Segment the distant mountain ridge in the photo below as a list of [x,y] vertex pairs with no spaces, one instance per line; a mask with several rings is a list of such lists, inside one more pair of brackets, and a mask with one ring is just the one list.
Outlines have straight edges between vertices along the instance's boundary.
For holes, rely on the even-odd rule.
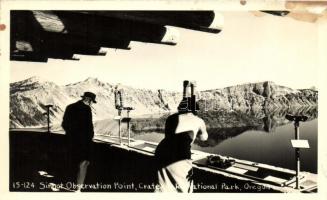
[[[71,103],[76,102],[85,91],[91,91],[96,93],[98,103],[93,105],[93,115],[95,121],[112,118],[117,112],[114,105],[114,85],[100,81],[96,78],[89,78],[83,81],[62,86],[37,77],[32,77],[28,79],[16,82],[10,84],[10,128],[46,126],[45,105],[52,104],[51,115],[51,120],[53,124],[60,124],[66,106]],[[259,83],[252,83],[228,87],[220,89],[207,90],[199,92],[200,105],[203,109],[210,110],[218,109],[243,111],[295,107],[315,107],[318,103],[318,91],[311,89],[298,90],[278,85],[272,82],[261,82]],[[156,90],[139,89],[126,86],[122,86],[125,96],[124,101],[126,105],[136,107],[132,114],[139,115],[159,113],[175,112],[178,104],[182,97],[182,94],[178,92],[171,92],[160,89]]]

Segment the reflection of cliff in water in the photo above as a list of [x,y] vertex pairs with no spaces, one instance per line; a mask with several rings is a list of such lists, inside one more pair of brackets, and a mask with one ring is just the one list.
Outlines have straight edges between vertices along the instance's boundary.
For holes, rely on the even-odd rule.
[[[245,112],[237,111],[231,112],[224,110],[204,112],[199,112],[199,117],[203,118],[206,124],[209,137],[207,141],[202,142],[196,141],[197,144],[203,147],[214,146],[229,138],[235,137],[249,130],[257,130],[269,134],[274,133],[277,127],[290,123],[285,117],[286,114],[297,115],[304,115],[308,117],[308,121],[316,119],[318,114],[317,107],[303,107],[294,109],[290,108],[286,109],[264,110],[250,110]],[[157,133],[164,133],[165,122],[168,115],[165,115],[158,118],[145,118],[133,119],[131,127],[132,131],[132,135],[136,135],[156,132]]]
[[263,131],[268,132],[274,132],[278,126],[280,126],[288,123],[290,122],[285,119],[286,114],[301,116],[303,115],[308,117],[308,121],[310,121],[316,118],[318,114],[317,109],[316,107],[312,108],[308,107],[302,107],[304,108],[291,109],[293,108],[285,109],[279,109],[267,111],[268,110],[263,110],[264,116],[262,119],[263,125]]
[[283,125],[290,123],[289,121],[285,119],[285,114],[298,115],[304,115],[308,117],[308,121],[312,120],[317,118],[318,114],[316,107],[312,108],[290,109],[277,109],[273,111],[263,110],[259,112],[255,112],[251,111],[245,113],[231,112],[221,111],[204,113],[200,113],[200,116],[206,121],[209,136],[207,141],[202,142],[200,141],[195,141],[195,143],[202,147],[212,147],[217,145],[223,141],[227,139],[235,137],[249,130],[257,130],[262,131],[266,133],[271,133],[275,132],[276,128]]
[[205,141],[195,140],[195,144],[196,144],[202,147],[212,147],[217,145],[227,139],[235,137],[243,133],[248,130],[252,130],[256,128],[254,127],[235,127],[233,128],[211,128],[207,130],[209,136],[207,140]]

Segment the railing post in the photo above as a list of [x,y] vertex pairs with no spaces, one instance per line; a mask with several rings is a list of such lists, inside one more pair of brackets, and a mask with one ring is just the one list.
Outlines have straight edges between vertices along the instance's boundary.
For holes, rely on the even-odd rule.
[[49,105],[51,104],[45,106],[47,110],[46,114],[47,116],[47,133],[50,133],[50,108],[54,106],[53,105]]
[[127,117],[128,119],[127,123],[128,135],[128,146],[130,146],[130,121],[129,116],[130,110],[127,110]]
[[[295,153],[296,169],[296,189],[300,189],[299,185],[299,181],[300,165],[300,150],[299,148],[295,148]],[[295,132],[295,140],[299,140],[300,138],[299,126],[299,122],[297,121],[294,122]]]

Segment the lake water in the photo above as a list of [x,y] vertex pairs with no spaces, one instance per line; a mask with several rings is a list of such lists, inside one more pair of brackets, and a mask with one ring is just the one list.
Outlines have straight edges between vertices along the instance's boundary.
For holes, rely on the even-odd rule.
[[[263,128],[255,128],[251,127],[243,128],[238,127],[228,128],[208,129],[209,139],[205,143],[197,142],[193,144],[192,149],[200,150],[205,152],[229,156],[241,159],[268,164],[290,169],[295,169],[295,153],[293,147],[292,149],[291,141],[295,136],[293,123],[281,124],[268,131]],[[309,121],[300,123],[300,139],[304,139],[308,140],[310,147],[309,149],[301,149],[301,171],[308,171],[313,173],[317,173],[317,146],[318,124],[318,119],[312,119]],[[155,142],[159,142],[163,139],[164,134],[156,132],[153,132],[135,136],[135,139],[141,139]]]

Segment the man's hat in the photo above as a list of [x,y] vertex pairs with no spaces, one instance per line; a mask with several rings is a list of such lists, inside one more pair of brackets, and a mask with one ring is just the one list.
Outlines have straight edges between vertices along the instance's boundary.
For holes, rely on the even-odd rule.
[[95,103],[97,103],[95,99],[96,97],[96,95],[94,93],[90,92],[84,92],[83,96],[80,97],[84,98],[87,97],[91,98],[91,100]]

